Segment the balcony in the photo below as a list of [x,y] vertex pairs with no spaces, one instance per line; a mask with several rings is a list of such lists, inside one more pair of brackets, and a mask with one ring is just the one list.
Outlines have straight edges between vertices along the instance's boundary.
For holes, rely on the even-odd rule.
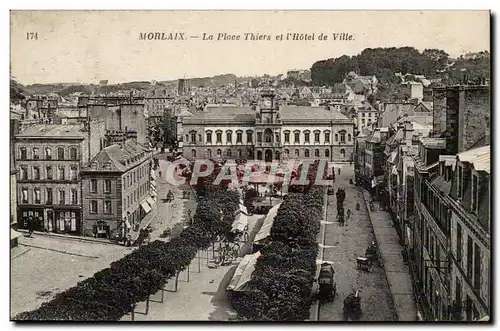
[[256,142],[256,147],[281,147],[282,145],[281,143],[277,142],[258,142],[257,144]]

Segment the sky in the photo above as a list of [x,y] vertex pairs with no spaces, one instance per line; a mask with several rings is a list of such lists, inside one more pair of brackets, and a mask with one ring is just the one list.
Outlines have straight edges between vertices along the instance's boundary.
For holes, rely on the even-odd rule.
[[[67,82],[78,83],[97,83],[101,80],[108,80],[110,84],[131,81],[167,80],[180,78],[202,77],[231,73],[241,76],[284,73],[292,69],[309,69],[315,61],[347,55],[356,55],[366,48],[411,46],[421,50],[428,48],[441,48],[454,57],[467,52],[490,51],[490,24],[488,11],[128,11],[11,11],[11,47],[10,51],[11,74],[22,84]],[[170,33],[183,33],[186,40],[140,40],[140,34],[162,32],[167,39]],[[286,33],[314,34],[314,40],[277,40],[282,33],[286,39]],[[246,33],[269,35],[271,40],[244,40]],[[216,40],[220,33],[234,37],[240,35],[240,40]],[[342,35],[352,40],[333,40],[333,34]],[[213,35],[215,40],[203,40],[203,35]],[[328,40],[318,40],[320,34],[326,35]],[[33,36],[27,33],[36,33],[36,41]]]

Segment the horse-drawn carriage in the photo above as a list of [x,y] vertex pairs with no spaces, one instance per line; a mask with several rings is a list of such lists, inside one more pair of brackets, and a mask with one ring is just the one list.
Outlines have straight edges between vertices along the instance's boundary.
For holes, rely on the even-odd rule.
[[318,296],[320,300],[333,300],[336,294],[336,283],[334,278],[335,272],[331,264],[326,262],[321,264],[318,282],[319,285]]
[[361,300],[360,291],[355,289],[352,293],[347,296],[344,300],[344,307],[343,309],[345,314],[357,314],[361,313]]

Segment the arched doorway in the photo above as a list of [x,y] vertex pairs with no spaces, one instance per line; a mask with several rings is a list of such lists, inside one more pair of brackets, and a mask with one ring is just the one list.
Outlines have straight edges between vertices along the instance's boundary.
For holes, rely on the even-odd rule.
[[268,150],[265,150],[265,162],[272,162],[273,156],[273,154],[271,150],[270,149],[266,149]]
[[260,151],[257,151],[257,160],[262,160],[262,151],[258,150]]

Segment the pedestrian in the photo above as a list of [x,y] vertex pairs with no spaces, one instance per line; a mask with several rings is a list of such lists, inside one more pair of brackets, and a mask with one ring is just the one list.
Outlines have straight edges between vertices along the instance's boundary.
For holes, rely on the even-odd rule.
[[29,216],[28,220],[28,224],[29,236],[31,238],[34,231],[34,221],[32,216]]
[[161,179],[162,175],[162,172],[160,170],[159,172],[159,176]]
[[347,215],[346,224],[347,222],[350,218],[351,214],[351,210],[349,208],[347,211]]
[[338,170],[338,174],[340,175],[341,171],[340,167]]

